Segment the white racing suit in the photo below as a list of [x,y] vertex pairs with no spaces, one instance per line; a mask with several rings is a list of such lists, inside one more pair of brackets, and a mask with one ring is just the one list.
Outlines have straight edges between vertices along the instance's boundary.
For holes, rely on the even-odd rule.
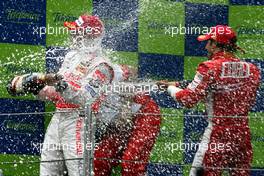
[[[47,129],[41,153],[40,175],[44,176],[51,175],[64,175],[68,172],[68,176],[77,176],[82,175],[83,171],[82,167],[83,163],[82,157],[83,151],[83,122],[84,113],[81,111],[88,100],[92,106],[94,111],[112,111],[112,113],[108,113],[101,118],[96,118],[102,120],[103,124],[109,122],[119,111],[114,110],[110,103],[106,106],[99,106],[105,100],[106,96],[100,93],[100,86],[109,84],[115,81],[119,81],[125,79],[125,73],[120,66],[112,64],[104,58],[102,57],[101,53],[93,52],[92,53],[84,50],[73,50],[66,55],[63,65],[59,71],[64,77],[64,81],[68,84],[68,88],[61,94],[56,92],[54,86],[47,86],[38,93],[39,98],[50,100],[56,103],[56,111]],[[117,105],[119,100],[112,97],[113,102]],[[97,113],[101,115],[105,113]],[[55,163],[51,161],[55,159]]]

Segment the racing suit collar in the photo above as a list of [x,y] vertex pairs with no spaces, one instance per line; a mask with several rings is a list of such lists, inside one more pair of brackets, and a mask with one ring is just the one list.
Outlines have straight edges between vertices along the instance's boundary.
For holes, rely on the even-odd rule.
[[211,61],[212,60],[216,60],[220,58],[224,58],[222,57],[227,58],[236,58],[234,54],[229,52],[221,51],[218,52],[213,54],[210,56]]

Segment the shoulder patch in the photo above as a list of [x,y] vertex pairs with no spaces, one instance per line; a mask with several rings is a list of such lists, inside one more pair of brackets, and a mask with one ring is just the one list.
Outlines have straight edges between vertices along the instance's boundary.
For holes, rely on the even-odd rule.
[[193,81],[189,84],[187,88],[193,91],[195,90],[202,81],[203,79],[203,75],[198,72],[197,72],[195,76]]
[[197,72],[195,76],[193,81],[197,82],[199,84],[203,79],[203,75],[198,72]]

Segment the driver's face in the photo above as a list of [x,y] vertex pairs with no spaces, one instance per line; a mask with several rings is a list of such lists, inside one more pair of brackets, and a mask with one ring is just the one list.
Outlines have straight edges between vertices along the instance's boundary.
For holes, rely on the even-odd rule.
[[216,47],[216,45],[213,41],[209,40],[208,40],[206,45],[205,48],[207,51],[208,52],[208,56],[211,56],[213,54]]
[[205,48],[208,52],[209,53],[213,52],[212,51],[212,41],[210,40],[208,40],[206,45]]

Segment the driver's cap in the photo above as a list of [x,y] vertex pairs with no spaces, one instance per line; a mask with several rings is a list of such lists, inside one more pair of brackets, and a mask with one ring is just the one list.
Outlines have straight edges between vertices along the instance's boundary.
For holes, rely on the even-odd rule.
[[72,22],[64,22],[64,26],[68,28],[68,30],[74,30],[79,32],[83,32],[83,34],[88,34],[93,35],[95,36],[100,35],[103,33],[104,27],[103,22],[98,18],[100,17],[85,14],[83,15],[82,15],[76,20]]
[[231,28],[231,27],[224,25],[218,25],[216,26],[211,28],[211,32],[205,35],[201,35],[197,37],[198,41],[205,41],[210,39],[214,40],[219,43],[224,44],[230,44],[232,40],[232,39],[236,38],[236,34]]

